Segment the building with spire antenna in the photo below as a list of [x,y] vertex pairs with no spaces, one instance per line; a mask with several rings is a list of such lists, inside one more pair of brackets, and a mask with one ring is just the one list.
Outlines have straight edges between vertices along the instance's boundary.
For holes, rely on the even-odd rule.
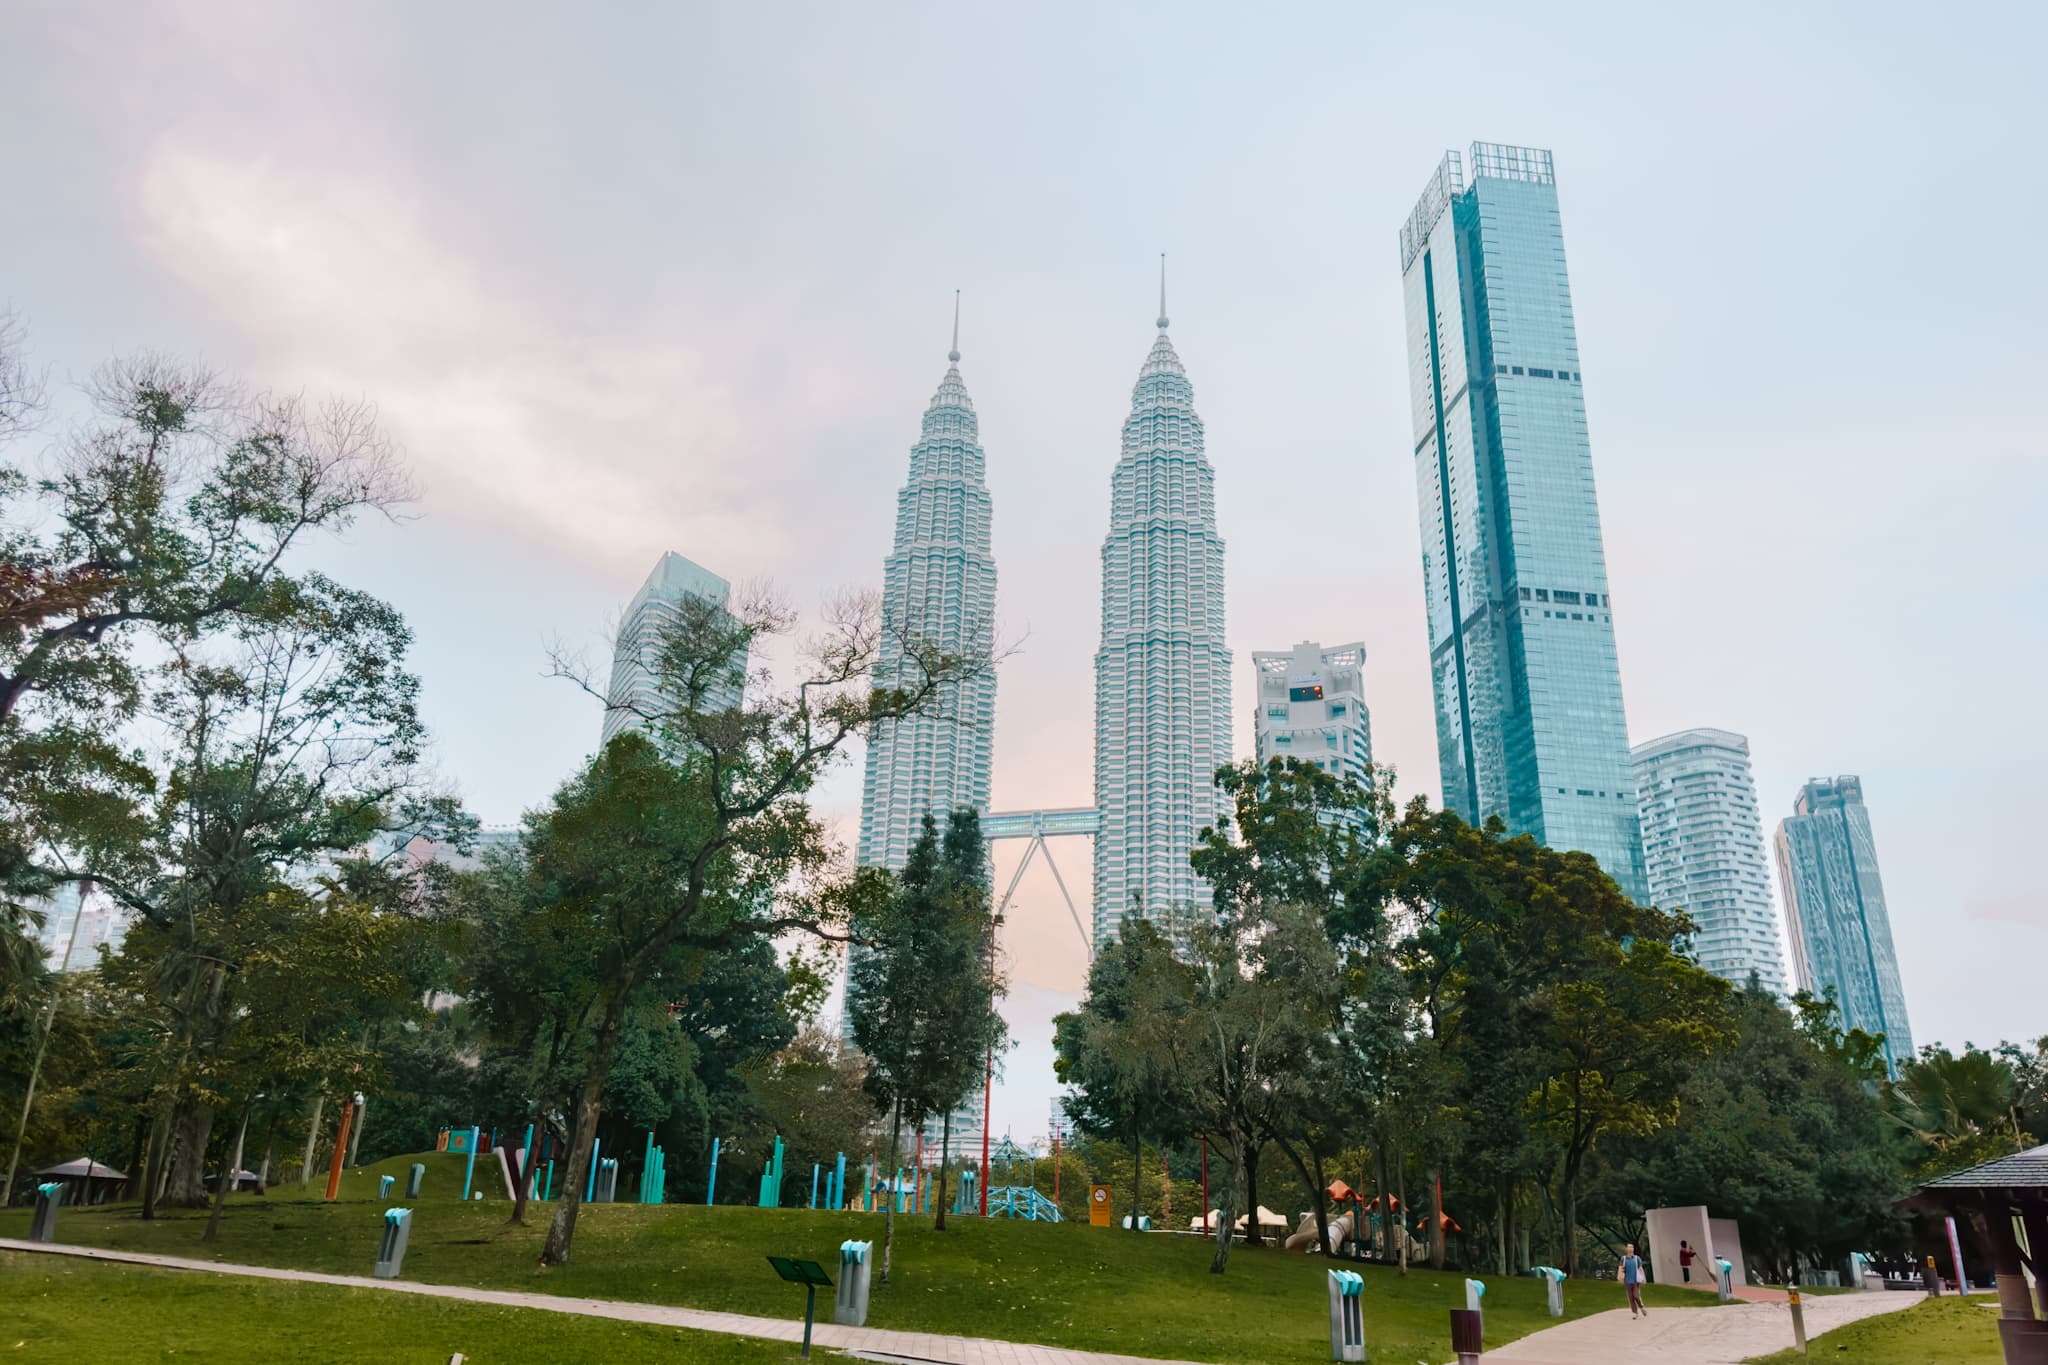
[[[885,685],[902,664],[901,638],[919,636],[949,652],[986,654],[993,646],[996,575],[991,548],[991,507],[976,414],[959,372],[959,297],[957,293],[949,366],[923,417],[920,439],[911,447],[908,476],[898,495],[894,542],[884,564],[882,615],[886,627],[877,679]],[[990,796],[995,686],[993,670],[948,685],[933,712],[877,725],[867,748],[858,851],[861,864],[901,869],[927,811],[942,823],[958,806],[986,809]]]
[[1213,471],[1205,456],[1203,426],[1192,404],[1192,387],[1167,332],[1164,259],[1162,255],[1158,334],[1137,378],[1111,483],[1112,509],[1102,552],[1102,635],[1096,655],[1095,795],[1099,818],[1094,854],[1094,940],[1097,948],[1114,939],[1125,917],[1139,913],[1173,926],[1211,905],[1210,889],[1195,876],[1188,861],[1198,830],[1215,823],[1222,807],[1213,774],[1231,758],[1230,661],[1224,634],[1224,543],[1217,531]]

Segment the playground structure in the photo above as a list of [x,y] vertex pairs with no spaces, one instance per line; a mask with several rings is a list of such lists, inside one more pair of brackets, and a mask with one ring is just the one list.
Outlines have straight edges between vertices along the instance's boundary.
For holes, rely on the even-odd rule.
[[[987,1215],[1034,1221],[1061,1222],[1063,1218],[1058,1206],[1035,1188],[1035,1156],[1005,1137],[990,1151],[989,1166],[1002,1166],[1005,1183],[988,1188]],[[1014,1166],[1019,1163],[1027,1164],[1027,1182],[1022,1185],[1014,1185]]]

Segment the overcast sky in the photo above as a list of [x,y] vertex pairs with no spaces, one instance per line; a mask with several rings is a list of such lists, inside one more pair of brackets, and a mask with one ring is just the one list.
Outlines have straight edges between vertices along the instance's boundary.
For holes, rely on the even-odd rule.
[[[540,674],[551,637],[602,650],[608,621],[670,548],[732,579],[770,579],[800,603],[878,580],[909,446],[944,366],[953,289],[965,291],[962,371],[982,417],[1005,633],[1025,642],[999,679],[995,797],[1000,808],[1087,804],[1101,538],[1129,388],[1151,341],[1157,253],[1172,257],[1171,311],[1217,473],[1241,750],[1249,744],[1250,650],[1363,639],[1375,747],[1409,792],[1437,792],[1396,234],[1443,150],[1486,139],[1554,149],[1632,738],[1705,724],[1748,734],[1767,823],[1812,774],[1864,777],[1915,1037],[1958,1044],[2048,1033],[2040,985],[2048,922],[2033,845],[2042,832],[2048,439],[2044,441],[2044,10],[2038,5],[1431,6],[842,4],[28,4],[0,13],[0,286],[59,382],[137,346],[195,354],[258,385],[369,396],[409,453],[425,493],[411,524],[363,528],[321,561],[410,616],[440,768],[486,821],[516,820],[593,750],[601,718],[586,697]],[[996,1121],[1024,1138],[1045,1128],[1051,1014],[1074,999],[1085,957],[1049,876],[1032,873],[1011,921],[1013,1054]],[[825,789],[849,837],[859,790],[851,763]],[[1058,848],[1068,882],[1086,884],[1086,844]]]

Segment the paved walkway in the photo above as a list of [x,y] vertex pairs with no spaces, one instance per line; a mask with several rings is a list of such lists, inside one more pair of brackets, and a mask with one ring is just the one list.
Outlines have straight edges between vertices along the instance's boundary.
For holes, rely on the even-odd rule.
[[[160,1268],[421,1295],[506,1307],[525,1308],[796,1343],[802,1340],[802,1322],[640,1303],[577,1298],[212,1262],[64,1244],[43,1244],[0,1237],[0,1251],[51,1254]],[[889,1360],[950,1365],[1188,1365],[1192,1364],[992,1340],[819,1323],[813,1329],[814,1344]],[[830,1312],[830,1298],[821,1294],[820,1313]]]
[[[1612,1310],[1550,1328],[1486,1354],[1485,1360],[1531,1365],[1732,1365],[1794,1345],[1789,1309],[1781,1293],[1771,1302],[1750,1302],[1703,1308],[1656,1308],[1640,1320],[1623,1310]],[[1921,1302],[1923,1293],[1898,1291],[1804,1297],[1804,1320],[1809,1340],[1829,1330],[1866,1317],[1900,1310]]]

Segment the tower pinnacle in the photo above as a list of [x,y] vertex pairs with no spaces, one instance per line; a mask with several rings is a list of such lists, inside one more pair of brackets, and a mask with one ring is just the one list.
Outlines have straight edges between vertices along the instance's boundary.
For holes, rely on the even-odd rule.
[[1157,326],[1162,331],[1168,327],[1169,323],[1166,305],[1166,255],[1162,252],[1160,256],[1160,305]]
[[960,291],[956,289],[955,308],[951,348],[948,357],[949,361],[956,363],[961,359],[958,345],[960,312]]

